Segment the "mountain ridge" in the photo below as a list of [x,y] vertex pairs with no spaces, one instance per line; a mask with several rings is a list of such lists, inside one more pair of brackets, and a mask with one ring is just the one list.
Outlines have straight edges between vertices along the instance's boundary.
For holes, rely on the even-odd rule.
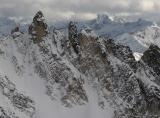
[[[0,104],[0,117],[19,118],[64,118],[68,117],[73,118],[77,117],[82,118],[106,118],[104,117],[114,118],[151,117],[156,118],[160,116],[159,108],[160,102],[160,96],[159,67],[158,57],[153,55],[160,55],[159,47],[155,45],[149,46],[140,60],[136,62],[132,49],[128,46],[118,43],[112,38],[101,37],[93,30],[89,28],[83,28],[80,32],[76,29],[79,28],[73,23],[72,25],[68,25],[68,32],[54,29],[54,32],[50,32],[40,38],[38,42],[34,42],[34,38],[32,38],[32,34],[22,33],[16,30],[12,35],[0,38],[0,66],[3,68],[0,68],[0,97],[3,101]],[[150,63],[150,59],[154,59],[154,63]],[[39,25],[39,21],[35,25]]]

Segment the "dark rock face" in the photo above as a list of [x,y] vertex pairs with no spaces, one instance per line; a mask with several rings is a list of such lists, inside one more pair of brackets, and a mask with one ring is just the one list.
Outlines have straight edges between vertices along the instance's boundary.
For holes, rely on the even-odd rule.
[[79,51],[79,44],[78,35],[77,28],[74,22],[71,21],[69,24],[68,29],[68,37],[70,41],[71,45],[74,49],[74,50],[78,55]]
[[[116,110],[115,115],[116,118],[123,117],[127,118],[135,115],[136,116],[144,114],[142,111],[145,106],[146,103],[144,98],[141,94],[141,90],[138,83],[137,78],[133,70],[136,69],[134,65],[138,64],[137,63],[134,58],[132,54],[132,51],[127,47],[120,45],[114,44],[113,40],[109,40],[105,41],[106,40],[98,41],[102,39],[100,39],[95,37],[88,37],[82,34],[81,33],[80,42],[81,47],[80,49],[82,54],[80,58],[80,64],[75,64],[76,67],[80,69],[80,72],[84,73],[87,77],[94,78],[93,80],[90,80],[99,87],[98,92],[99,98],[100,96],[99,104],[102,108],[105,107],[105,101],[110,100],[114,107],[119,108],[121,108]],[[103,56],[103,51],[106,50],[106,56]],[[105,49],[101,47],[104,45]],[[121,102],[118,100],[122,100]],[[141,112],[141,114],[138,113]]]
[[147,110],[154,116],[156,117],[154,118],[158,118],[159,115],[160,117],[160,111],[159,113],[160,107],[160,60],[159,62],[160,56],[160,48],[157,46],[152,44],[146,52],[144,52],[144,55],[142,57],[140,62],[144,62],[140,65],[144,67],[144,74],[145,72],[147,76],[144,77],[146,78],[150,78],[150,85],[151,83],[150,87],[148,84],[148,86],[141,81],[140,83],[139,81],[144,97],[145,95],[145,99],[147,102]]
[[40,11],[38,11],[34,17],[33,20],[32,24],[30,25],[28,31],[30,35],[31,33],[32,38],[34,42],[41,42],[43,37],[47,35],[47,23],[46,25],[45,20],[42,12]]
[[[132,52],[129,47],[117,44],[111,39],[102,39],[98,37],[87,36],[84,34],[79,34],[80,47],[81,55],[79,59],[79,64],[78,61],[72,60],[72,62],[77,69],[82,73],[89,78],[93,78],[90,81],[95,85],[97,85],[93,87],[98,87],[98,94],[100,98],[98,102],[101,107],[104,108],[106,100],[110,100],[111,104],[116,108],[115,113],[115,118],[120,118],[122,117],[127,118],[142,117],[146,117],[151,118],[149,117],[157,118],[159,115],[159,103],[160,87],[153,84],[152,86],[148,86],[151,82],[151,76],[155,77],[150,69],[146,68],[146,65],[140,62],[136,62]],[[158,60],[157,56],[154,57]],[[150,83],[146,83],[147,80]],[[154,48],[156,51],[158,50]],[[155,54],[158,55],[158,53]],[[154,62],[157,63],[159,62]],[[155,103],[156,100],[156,105]]]
[[146,51],[142,57],[142,59],[144,62],[145,63],[155,71],[158,76],[160,76],[160,48],[159,47],[155,45],[151,45],[147,51]]

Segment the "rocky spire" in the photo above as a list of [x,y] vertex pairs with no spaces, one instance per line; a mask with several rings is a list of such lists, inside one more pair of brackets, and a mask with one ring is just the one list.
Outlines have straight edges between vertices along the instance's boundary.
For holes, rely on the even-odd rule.
[[69,23],[68,30],[68,37],[72,46],[73,46],[74,50],[78,55],[79,51],[79,46],[78,33],[76,24],[72,21]]
[[30,35],[31,33],[33,41],[36,42],[41,42],[43,37],[47,35],[47,24],[45,23],[45,19],[42,12],[40,11],[38,11],[34,17],[33,20],[32,24],[30,25],[28,31]]

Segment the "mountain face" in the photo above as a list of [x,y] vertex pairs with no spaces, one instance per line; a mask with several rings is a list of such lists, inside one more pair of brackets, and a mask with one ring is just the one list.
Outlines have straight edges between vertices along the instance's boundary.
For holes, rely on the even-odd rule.
[[[160,44],[159,42],[160,28],[154,23],[153,22],[141,19],[140,19],[136,21],[128,21],[122,18],[116,17],[112,17],[105,14],[99,14],[96,19],[87,21],[81,21],[77,23],[77,27],[78,31],[79,31],[86,28],[88,29],[92,29],[95,33],[101,37],[111,38],[115,40],[116,42],[130,47],[130,48],[133,52],[136,59],[139,60],[145,51],[148,49],[151,44],[159,45]],[[55,24],[55,28],[60,29],[66,30],[68,27],[68,23],[64,22],[60,22]]]
[[160,56],[160,48],[157,46],[152,44],[149,48],[144,54],[142,57],[142,60],[150,67],[154,70],[157,75],[160,75],[160,64],[159,60]]
[[[5,37],[0,37],[0,117],[5,118],[76,118],[107,118],[132,118],[138,117],[139,118],[158,118],[160,115],[160,84],[159,77],[160,79],[159,66],[160,48],[154,44],[148,45],[139,61],[135,60],[134,53],[130,47],[115,41],[115,39],[103,37],[95,34],[94,28],[84,28],[79,32],[76,25],[73,22],[68,25],[68,32],[60,30],[55,30],[42,37],[41,41],[35,42],[31,34],[25,33],[15,30],[13,34]],[[103,17],[108,20],[102,23],[106,24],[111,21],[109,17]]]
[[34,17],[33,20],[32,24],[29,26],[29,31],[28,31],[30,35],[31,33],[32,38],[35,43],[38,42],[42,41],[42,39],[45,35],[46,37],[47,31],[47,24],[45,23],[45,19],[42,12],[40,11],[38,11]]
[[[158,42],[159,36],[159,27],[150,27],[150,23],[142,20],[134,23],[128,23],[117,20],[116,21],[107,16],[99,16],[97,21],[93,20],[91,25],[92,27],[86,27],[79,30],[80,26],[77,27],[73,22],[69,22],[67,30],[58,30],[54,29],[53,32],[49,32],[42,36],[38,42],[34,40],[31,32],[30,34],[21,32],[17,26],[11,35],[5,36],[0,38],[0,118],[81,118],[107,118],[133,118],[156,118],[160,117],[160,66],[159,60],[160,56],[160,50]],[[112,33],[117,37],[111,38],[102,37],[98,35],[98,31],[103,30],[108,26],[106,33],[110,30],[111,32],[120,27],[124,30],[120,33],[120,29]],[[44,31],[47,29],[43,27],[44,16],[38,14],[36,18],[35,25]],[[137,61],[135,58],[135,52],[143,53]],[[38,28],[35,34],[39,35]],[[109,28],[112,24],[112,29]],[[129,33],[133,31],[135,33]]]

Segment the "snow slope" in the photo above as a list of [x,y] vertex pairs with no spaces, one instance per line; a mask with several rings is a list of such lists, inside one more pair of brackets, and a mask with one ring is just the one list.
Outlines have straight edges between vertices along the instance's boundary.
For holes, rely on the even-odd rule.
[[[78,35],[80,49],[79,54],[76,54],[72,46],[72,42],[68,38],[66,31],[53,29],[55,31],[50,33],[39,43],[34,43],[30,36],[26,33],[15,32],[16,37],[12,35],[1,37],[0,40],[0,117],[19,118],[107,118],[116,118],[145,117],[151,117],[155,118],[160,116],[159,109],[160,87],[159,76],[154,69],[157,69],[156,65],[159,64],[158,61],[151,66],[144,61],[146,57],[142,53],[148,49],[151,43],[159,44],[159,27],[151,26],[153,24],[147,21],[140,20],[136,22],[130,22],[130,23],[112,19],[107,16],[99,16],[98,20],[94,20],[87,25],[92,28],[84,28]],[[102,37],[96,34],[113,36],[115,40]],[[159,54],[157,47],[155,50],[151,50],[151,54]],[[153,59],[158,60],[155,55]]]
[[[39,47],[31,42],[29,35],[25,34],[23,36],[23,33],[20,37],[13,39],[13,38],[9,36],[4,39],[0,39],[0,46],[1,52],[5,52],[0,56],[0,73],[1,75],[5,75],[16,85],[16,89],[20,91],[22,93],[30,97],[35,103],[34,108],[35,106],[36,111],[34,115],[34,118],[73,118],[104,118],[107,116],[110,118],[113,116],[113,112],[112,108],[108,105],[107,110],[103,110],[98,106],[97,99],[96,91],[92,90],[92,85],[87,84],[87,81],[85,87],[89,101],[89,102],[84,105],[77,106],[77,105],[71,108],[64,107],[60,99],[54,100],[53,100],[46,94],[47,90],[46,85],[46,81],[42,78],[36,73],[32,62],[30,62],[32,59],[31,55],[32,51],[36,52],[39,56],[40,59],[39,51]],[[17,117],[22,118],[27,118],[30,116],[24,112],[20,112],[19,109],[15,108],[9,104],[6,103],[1,100],[0,101],[0,106],[3,107],[8,110],[12,108],[11,112],[14,112]],[[53,46],[53,50],[52,50],[54,53],[59,55],[59,53],[56,47],[56,45],[51,45]],[[6,99],[4,95],[0,93],[0,97]],[[52,40],[48,38],[47,39],[49,43]],[[66,60],[62,60],[67,64],[68,63]],[[71,65],[69,62],[69,67],[74,65]],[[79,71],[74,73],[79,73],[80,75]],[[60,37],[59,35],[58,40]],[[72,70],[75,71],[77,70]]]
[[139,54],[139,56],[143,54],[149,47],[152,44],[156,45],[160,47],[160,27],[156,26],[151,26],[149,27],[148,27],[142,30],[133,32],[131,33],[126,33],[121,35],[117,37],[116,38],[116,42],[121,44],[129,46],[133,52],[134,53]]

